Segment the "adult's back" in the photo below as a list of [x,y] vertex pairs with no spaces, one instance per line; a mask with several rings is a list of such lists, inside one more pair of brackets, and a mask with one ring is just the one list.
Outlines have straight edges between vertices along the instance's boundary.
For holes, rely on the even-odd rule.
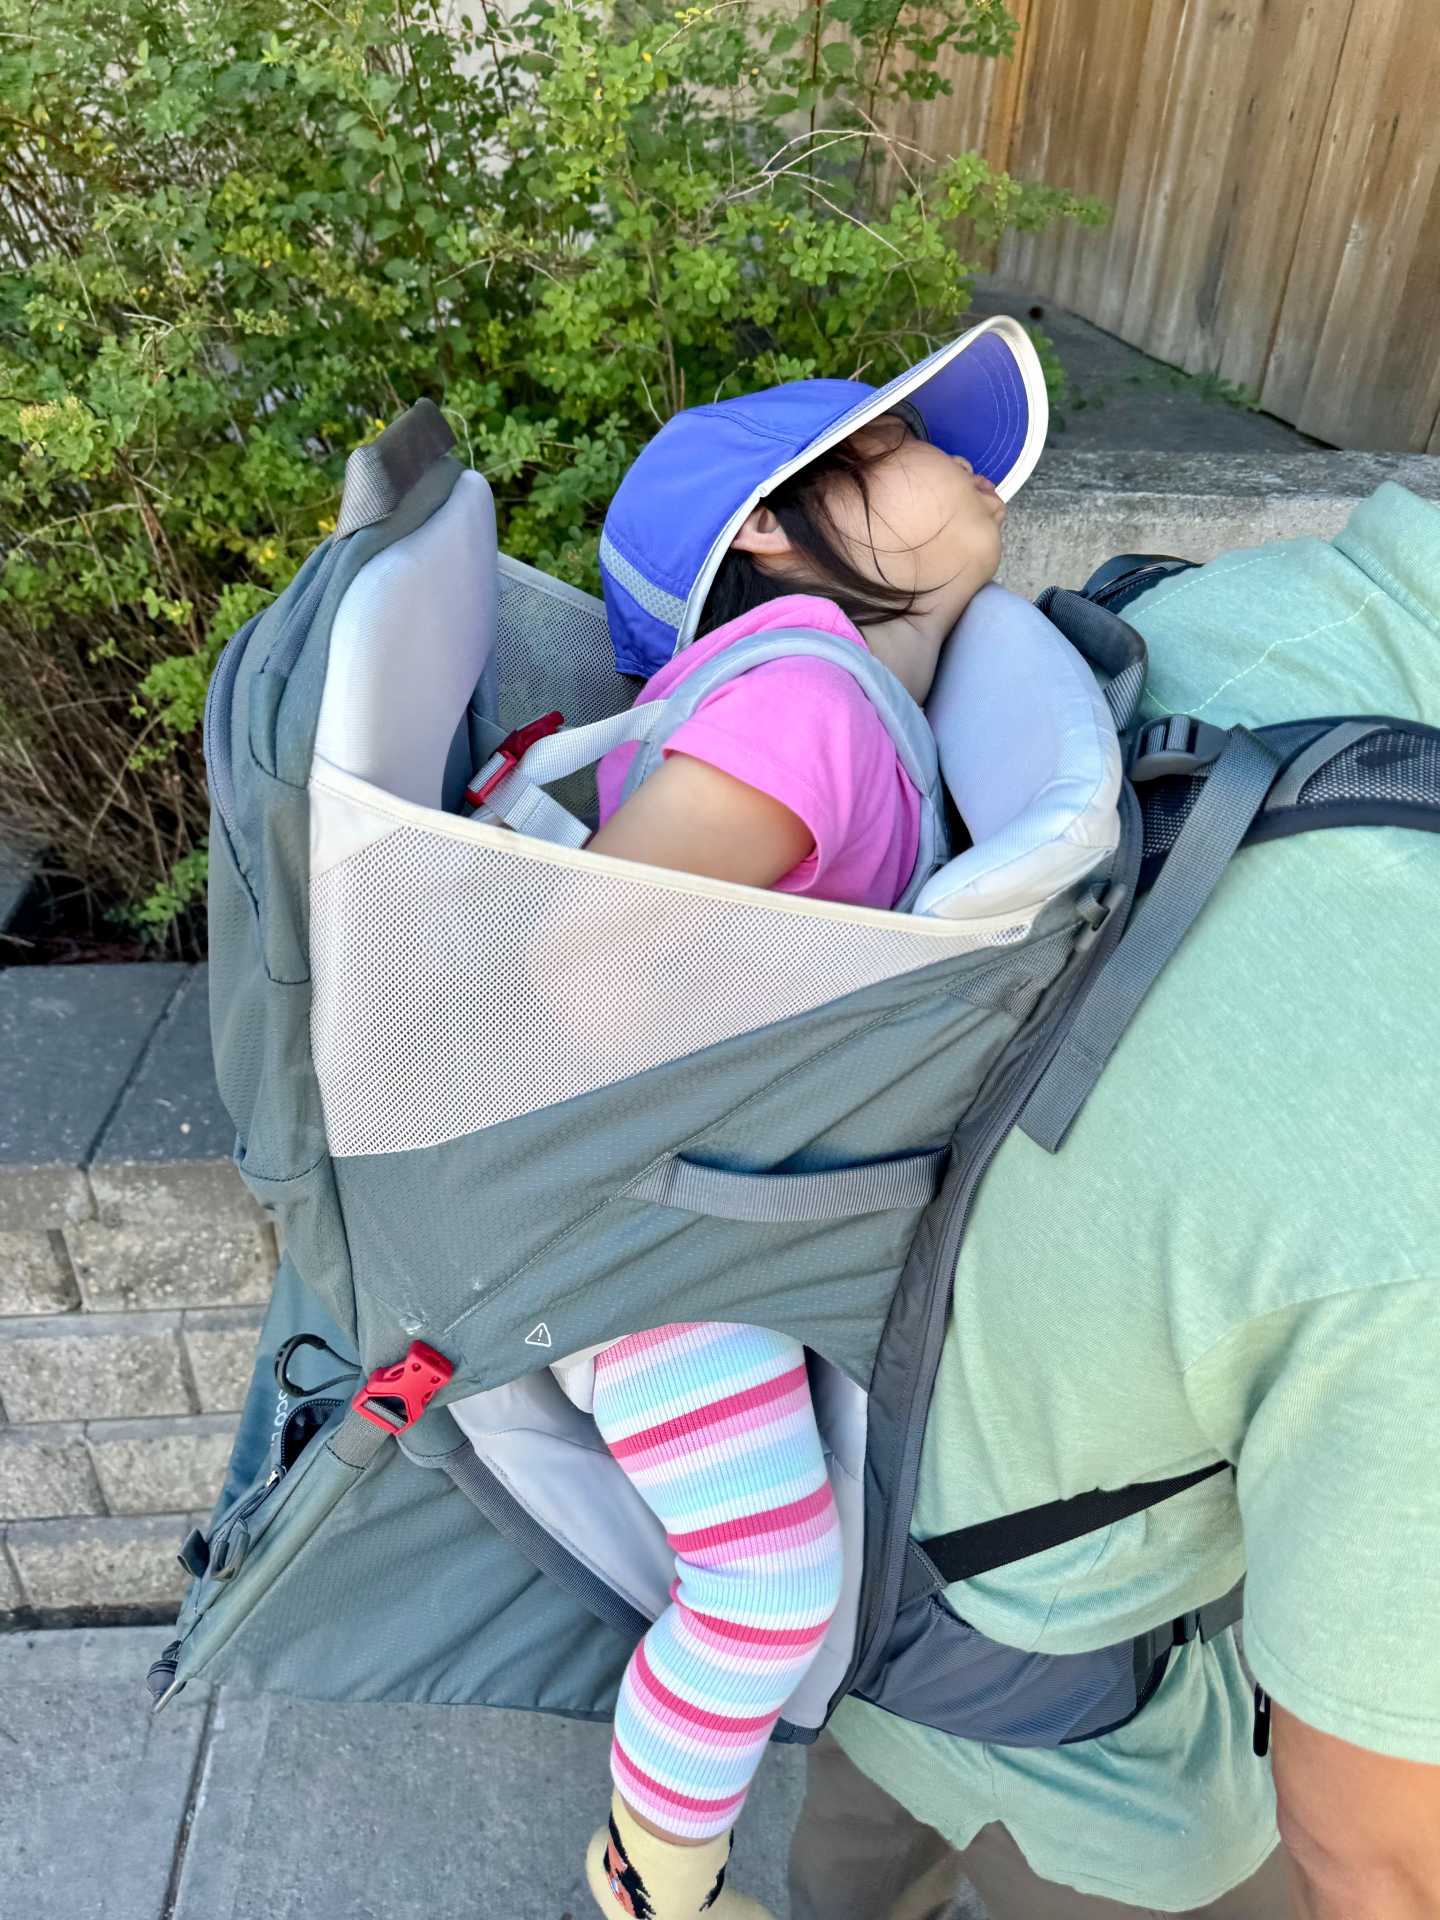
[[[1245,1652],[1265,1690],[1307,1725],[1387,1756],[1440,1763],[1440,1665],[1427,1654],[1440,1630],[1440,1395],[1440,1184],[1435,1177],[1440,839],[1414,831],[1358,828],[1302,836],[1243,852],[1150,996],[1056,1157],[1015,1133],[985,1177],[957,1272],[953,1318],[930,1421],[915,1530],[921,1537],[1088,1489],[1177,1475],[1223,1455],[1239,1468],[1107,1531],[949,1590],[954,1608],[990,1636],[1052,1653],[1108,1644],[1219,1596],[1246,1572]],[[1252,1695],[1233,1637],[1177,1649],[1155,1700],[1119,1733],[1052,1753],[965,1744],[851,1701],[833,1724],[850,1757],[957,1848],[999,1819],[1044,1877],[1136,1905],[1181,1908],[1212,1900],[1255,1870],[1276,1839],[1269,1769],[1251,1753]],[[1147,712],[1184,711],[1223,725],[1373,711],[1440,724],[1440,509],[1391,484],[1360,506],[1343,535],[1238,552],[1161,585],[1126,612],[1152,649]]]

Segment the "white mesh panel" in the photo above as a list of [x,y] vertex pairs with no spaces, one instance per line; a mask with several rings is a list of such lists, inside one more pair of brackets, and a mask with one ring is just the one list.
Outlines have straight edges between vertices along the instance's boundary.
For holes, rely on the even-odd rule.
[[992,922],[936,921],[796,899],[572,852],[412,806],[333,769],[318,767],[312,782],[312,1040],[331,1151],[340,1155],[407,1150],[445,1141],[581,1094],[949,955],[1023,939],[1026,927]]

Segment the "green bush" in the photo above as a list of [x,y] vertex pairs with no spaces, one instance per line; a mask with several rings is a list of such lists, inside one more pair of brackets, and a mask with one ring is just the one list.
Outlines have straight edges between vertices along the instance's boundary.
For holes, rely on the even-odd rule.
[[1094,202],[992,173],[970,153],[932,161],[884,131],[903,101],[945,91],[938,53],[1006,54],[1015,26],[1001,0],[838,0],[777,13],[741,0],[677,11],[643,3],[539,4],[507,23],[483,0],[471,20],[428,0],[109,0],[0,0],[0,833],[47,845],[63,866],[155,939],[194,940],[206,820],[198,732],[206,677],[227,634],[273,595],[332,523],[345,453],[422,393],[437,399],[496,492],[507,549],[570,580],[593,586],[595,528],[628,459],[677,407],[810,373],[882,379],[952,330],[975,265],[1005,229],[1102,217]]

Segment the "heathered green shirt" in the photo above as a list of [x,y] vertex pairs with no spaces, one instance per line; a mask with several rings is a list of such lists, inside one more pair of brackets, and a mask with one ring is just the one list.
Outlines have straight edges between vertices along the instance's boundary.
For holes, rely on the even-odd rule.
[[[1152,993],[1058,1157],[1013,1135],[983,1183],[957,1271],[954,1310],[927,1436],[915,1531],[919,1537],[1065,1495],[1178,1474],[1223,1456],[1239,1467],[1146,1514],[948,1593],[958,1612],[988,1634],[1024,1647],[1068,1653],[1115,1641],[1220,1595],[1246,1572],[1245,1651],[1261,1682],[1284,1707],[1320,1729],[1387,1754],[1440,1763],[1440,837],[1398,829],[1345,829],[1244,851]],[[1269,1769],[1251,1754],[1252,1699],[1231,1637],[1178,1652],[1155,1699],[1127,1729],[1052,1753],[969,1744],[848,1702],[833,1727],[852,1759],[959,1847],[998,1818],[1043,1876],[1136,1905],[1176,1911],[1215,1898],[1255,1870],[1276,1841]],[[1440,724],[1440,509],[1388,484],[1357,510],[1343,535],[1234,553],[1152,591],[1128,614],[1151,646],[1150,708],[1249,724],[1308,715],[1390,713]]]

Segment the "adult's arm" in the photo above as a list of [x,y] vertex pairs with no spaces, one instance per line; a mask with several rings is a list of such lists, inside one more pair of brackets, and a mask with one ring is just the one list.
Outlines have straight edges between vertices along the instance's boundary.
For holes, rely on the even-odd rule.
[[[1276,1703],[1273,1712],[1273,1764],[1280,1832],[1289,1856],[1295,1920],[1434,1920],[1440,1913],[1440,1767],[1378,1754],[1318,1730],[1285,1711]],[[1415,1658],[1433,1660],[1432,1648],[1416,1645]]]

